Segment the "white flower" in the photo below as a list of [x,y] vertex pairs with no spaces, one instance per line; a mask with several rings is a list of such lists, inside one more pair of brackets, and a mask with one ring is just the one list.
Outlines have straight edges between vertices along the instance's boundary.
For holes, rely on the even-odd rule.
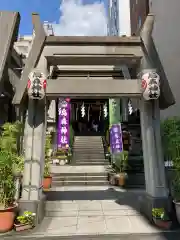
[[36,216],[36,213],[32,213],[32,216]]

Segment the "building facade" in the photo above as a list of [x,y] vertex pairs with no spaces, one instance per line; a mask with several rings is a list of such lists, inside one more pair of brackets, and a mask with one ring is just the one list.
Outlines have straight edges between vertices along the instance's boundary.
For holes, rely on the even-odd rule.
[[179,13],[180,5],[180,1],[176,0],[169,1],[167,0],[150,0],[149,8],[151,12],[155,14],[155,21],[153,35],[155,44],[163,66],[168,78],[170,86],[173,92],[174,96],[176,100],[176,105],[172,106],[167,110],[160,112],[163,117],[180,115],[180,93],[179,95],[180,82],[179,78],[180,74],[179,59],[180,61],[180,25],[179,27],[180,17]]
[[18,54],[25,55],[23,56],[27,57],[31,47],[32,39],[33,39],[32,35],[26,35],[18,37],[18,40],[14,43],[14,47]]
[[179,80],[180,70],[179,65],[180,53],[179,48],[180,50],[180,33],[178,20],[179,18],[180,1],[176,0],[169,1],[167,0],[120,0],[109,0],[109,22],[108,27],[109,31],[109,35],[138,35],[141,28],[145,20],[148,13],[153,13],[155,16],[155,21],[154,25],[153,36],[154,42],[170,84],[176,100],[176,104],[164,111],[161,111],[161,116],[164,118],[172,116],[180,115],[180,105],[179,84]]

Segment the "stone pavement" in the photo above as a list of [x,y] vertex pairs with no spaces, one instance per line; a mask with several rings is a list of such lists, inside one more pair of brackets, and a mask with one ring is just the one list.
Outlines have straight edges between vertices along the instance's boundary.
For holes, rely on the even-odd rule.
[[[118,187],[106,186],[87,186],[67,186],[55,187],[47,194],[48,198],[46,205],[46,216],[41,225],[29,232],[17,234],[13,234],[11,238],[5,235],[3,239],[35,239],[37,238],[47,240],[59,239],[90,240],[96,239],[109,240],[167,240],[165,239],[180,240],[180,234],[175,232],[162,232],[151,224],[141,215],[140,210],[139,199],[144,194],[144,190],[126,190]],[[102,172],[106,171],[107,167],[101,166],[78,166],[76,172],[82,173],[91,171],[92,172]],[[76,166],[66,166],[62,167],[52,166],[54,172],[61,173],[65,172],[74,173]]]
[[[11,236],[5,236],[0,239],[19,240],[37,239],[50,240],[97,240],[95,239],[104,240],[180,240],[180,232],[162,232],[150,224],[139,212],[139,203],[138,198],[142,196],[143,192],[142,190],[124,190],[117,187],[101,186],[84,186],[74,187],[67,186],[57,189],[64,200],[67,196],[63,198],[63,194],[71,193],[68,196],[69,200],[51,201],[47,202],[46,211],[47,209],[46,216],[47,215],[40,226],[30,232],[14,234]],[[91,200],[85,200],[85,196],[90,199],[91,195]],[[79,198],[75,195],[75,192],[79,194]],[[72,200],[73,196],[75,196],[76,200]],[[79,200],[81,198],[84,200]]]
[[[144,192],[139,190],[129,191],[123,190],[117,187],[103,186],[105,187],[92,186],[90,187],[86,186],[72,187],[65,187],[67,186],[58,189],[61,196],[71,191],[72,197],[76,195],[78,190],[79,198],[75,197],[76,201],[71,199],[58,201],[48,201],[46,207],[46,216],[42,224],[37,230],[35,234],[50,236],[54,235],[65,236],[89,235],[112,234],[121,234],[144,233],[156,233],[160,231],[155,228],[139,213],[139,203],[138,199]],[[87,195],[89,200],[85,199]]]

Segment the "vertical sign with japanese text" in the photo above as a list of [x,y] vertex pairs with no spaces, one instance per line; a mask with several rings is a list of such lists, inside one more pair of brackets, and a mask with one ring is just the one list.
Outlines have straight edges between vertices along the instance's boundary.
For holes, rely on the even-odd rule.
[[68,148],[69,146],[69,134],[70,127],[69,129],[70,113],[70,103],[64,99],[59,99],[58,112],[58,137],[57,142],[58,148]]
[[122,134],[121,124],[113,124],[111,128],[110,129],[110,143],[111,153],[114,154],[119,153],[123,151],[123,147]]

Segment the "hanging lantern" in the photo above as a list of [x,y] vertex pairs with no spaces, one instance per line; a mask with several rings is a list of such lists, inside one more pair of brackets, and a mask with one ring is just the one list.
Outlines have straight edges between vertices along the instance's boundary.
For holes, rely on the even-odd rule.
[[85,109],[84,102],[81,107],[81,116],[84,117],[85,117]]
[[151,100],[158,99],[160,95],[160,79],[159,75],[155,72],[153,71],[151,71],[144,74],[143,75],[141,80],[141,84],[142,92],[143,96],[146,101]]
[[43,73],[37,72],[34,71],[29,74],[29,77],[27,85],[27,89],[29,98],[33,99],[34,100],[40,100],[44,98],[45,96],[46,89],[47,85],[46,77]]
[[107,118],[108,114],[107,103],[105,103],[103,107],[104,118]]

